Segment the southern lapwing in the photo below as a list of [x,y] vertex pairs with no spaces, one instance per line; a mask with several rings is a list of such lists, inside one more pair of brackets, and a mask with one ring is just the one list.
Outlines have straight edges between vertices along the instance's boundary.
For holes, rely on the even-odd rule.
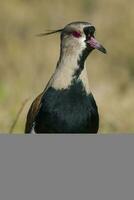
[[99,126],[99,116],[97,106],[93,96],[90,90],[87,73],[85,65],[85,61],[88,56],[92,51],[92,50],[97,49],[102,52],[106,54],[106,49],[95,39],[94,35],[95,31],[95,27],[89,23],[85,22],[74,22],[67,25],[62,29],[47,33],[40,34],[40,36],[52,34],[59,32],[61,33],[60,55],[57,64],[55,71],[47,85],[45,89],[33,102],[30,108],[28,113],[27,118],[25,129],[25,133],[97,133]]

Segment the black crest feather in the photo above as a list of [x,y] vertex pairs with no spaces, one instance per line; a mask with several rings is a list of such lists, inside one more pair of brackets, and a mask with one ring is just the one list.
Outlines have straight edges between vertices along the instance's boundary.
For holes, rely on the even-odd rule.
[[49,32],[37,34],[36,36],[40,37],[53,34],[60,32],[64,31],[62,30],[64,29],[59,29],[57,30],[49,31]]

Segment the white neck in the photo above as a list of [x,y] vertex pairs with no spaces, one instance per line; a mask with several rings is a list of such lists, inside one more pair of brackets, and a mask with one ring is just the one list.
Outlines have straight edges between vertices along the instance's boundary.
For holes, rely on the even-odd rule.
[[[54,73],[50,82],[51,86],[56,89],[64,89],[68,88],[71,84],[73,79],[74,79],[74,76],[73,76],[77,69],[79,69],[78,60],[79,57],[77,53],[73,54],[73,55],[67,52],[63,52],[62,56],[61,57],[58,62],[57,67]],[[81,80],[84,86],[87,93],[90,93],[89,86],[88,77],[86,67],[84,67],[84,68],[81,72],[77,80]]]

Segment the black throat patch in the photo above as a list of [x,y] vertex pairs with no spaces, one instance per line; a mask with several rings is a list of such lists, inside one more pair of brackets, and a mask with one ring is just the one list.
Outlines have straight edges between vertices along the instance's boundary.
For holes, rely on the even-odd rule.
[[84,68],[84,64],[86,59],[90,52],[89,52],[87,48],[83,50],[78,60],[77,59],[78,69],[76,69],[73,75],[73,77],[77,79],[80,75],[82,71]]

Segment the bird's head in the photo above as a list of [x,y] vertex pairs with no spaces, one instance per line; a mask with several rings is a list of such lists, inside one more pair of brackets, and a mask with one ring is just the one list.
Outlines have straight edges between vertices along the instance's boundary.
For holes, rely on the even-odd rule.
[[97,49],[100,51],[104,53],[106,53],[106,49],[96,40],[94,35],[95,33],[95,27],[89,23],[85,22],[74,22],[67,25],[62,29],[61,34],[61,38],[62,44],[64,48],[68,48],[73,51],[74,49],[74,51],[79,50],[77,51],[82,51],[86,50],[89,54],[93,49]]
[[87,22],[74,22],[67,25],[62,29],[57,30],[53,31],[47,33],[39,34],[39,36],[49,35],[54,33],[61,32],[61,45],[62,49],[65,49],[69,51],[70,53],[79,52],[79,54],[84,51],[86,51],[88,55],[92,50],[97,49],[103,53],[106,53],[106,49],[97,41],[94,35],[95,33],[95,27],[89,23]]

